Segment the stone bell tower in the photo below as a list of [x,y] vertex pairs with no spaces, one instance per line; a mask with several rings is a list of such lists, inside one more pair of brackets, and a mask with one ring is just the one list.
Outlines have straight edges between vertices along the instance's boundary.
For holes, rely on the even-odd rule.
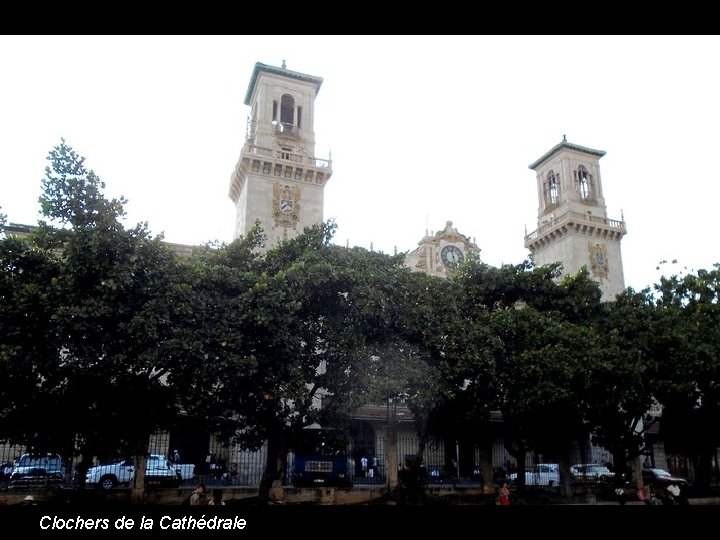
[[591,277],[599,283],[604,301],[612,300],[625,289],[621,251],[621,241],[626,232],[624,218],[617,220],[608,218],[603,193],[599,162],[606,152],[569,143],[564,136],[562,141],[528,167],[536,172],[537,189],[539,205],[537,230],[525,235],[525,247],[530,250],[535,266],[541,266],[555,262],[563,263],[563,275],[574,275],[585,265]]
[[239,160],[231,177],[229,195],[236,207],[236,223],[234,237],[244,236],[259,220],[266,236],[265,249],[269,249],[282,240],[291,238],[303,232],[303,228],[323,222],[324,188],[332,173],[331,161],[315,157],[314,111],[316,97],[323,80],[318,77],[289,70],[284,64],[279,68],[257,62],[249,82],[244,102],[251,107],[246,132],[246,138]]

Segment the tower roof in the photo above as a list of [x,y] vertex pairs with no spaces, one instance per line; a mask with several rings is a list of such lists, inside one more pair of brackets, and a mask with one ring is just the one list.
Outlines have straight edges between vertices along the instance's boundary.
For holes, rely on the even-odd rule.
[[247,90],[244,102],[245,105],[250,105],[253,92],[259,76],[261,72],[277,75],[310,83],[316,85],[315,93],[317,94],[323,81],[322,78],[290,70],[284,67],[285,64],[280,68],[256,62]]
[[599,157],[603,157],[606,153],[605,151],[593,149],[568,142],[563,135],[563,140],[546,153],[540,158],[528,166],[530,169],[535,170],[544,162],[562,149],[569,149],[585,153]]

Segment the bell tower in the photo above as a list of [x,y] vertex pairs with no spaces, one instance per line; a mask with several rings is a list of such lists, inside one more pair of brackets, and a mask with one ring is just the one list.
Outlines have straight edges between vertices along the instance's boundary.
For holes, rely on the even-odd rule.
[[331,161],[315,157],[314,113],[315,99],[322,83],[322,78],[288,70],[284,62],[280,68],[256,62],[243,103],[251,108],[246,130],[246,136],[239,160],[231,177],[229,195],[236,207],[236,223],[234,237],[244,236],[259,220],[266,236],[265,249],[269,249],[282,240],[291,238],[303,232],[304,228],[323,222],[324,188],[332,173]]
[[535,266],[541,266],[557,262],[563,263],[563,275],[574,275],[585,265],[591,277],[599,283],[603,301],[612,300],[625,289],[621,251],[621,241],[626,232],[624,218],[617,220],[608,218],[603,193],[599,162],[606,152],[569,143],[564,136],[562,141],[528,167],[536,172],[537,189],[539,205],[537,230],[525,236],[525,247],[530,250]]

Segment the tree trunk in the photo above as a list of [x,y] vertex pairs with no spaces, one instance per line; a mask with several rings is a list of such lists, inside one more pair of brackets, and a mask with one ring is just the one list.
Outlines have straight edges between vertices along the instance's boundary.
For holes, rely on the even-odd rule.
[[480,462],[481,474],[483,485],[483,491],[486,495],[494,492],[494,487],[492,481],[494,474],[492,459],[493,455],[493,441],[491,437],[486,437],[480,453]]
[[145,496],[145,484],[147,460],[147,454],[134,456],[134,477],[131,483],[131,492],[130,494],[131,504],[143,504]]
[[87,472],[92,465],[92,458],[84,453],[83,452],[82,458],[79,462],[76,468],[76,473],[77,483],[76,487],[79,492],[83,494],[86,486],[86,476]]
[[397,448],[397,433],[396,404],[388,402],[387,417],[387,438],[386,457],[387,471],[388,489],[392,492],[398,486],[398,471]]
[[624,484],[627,473],[627,467],[625,450],[623,449],[613,451],[613,466],[615,475],[614,476],[614,484],[617,486],[621,486]]
[[284,493],[282,483],[282,478],[285,471],[285,465],[287,454],[287,450],[278,437],[272,436],[267,440],[267,453],[266,466],[260,484],[258,492],[258,499],[260,504],[266,505],[272,500],[277,501],[283,499]]
[[131,504],[136,505],[140,505],[144,503],[145,495],[145,482],[148,452],[149,448],[149,441],[144,441],[136,445],[133,458],[134,462],[134,476],[131,483],[130,500]]
[[625,492],[625,485],[626,475],[629,480],[627,473],[627,466],[625,449],[613,450],[614,481],[615,498],[620,505],[624,505],[626,503]]
[[[523,440],[517,440],[517,448],[515,453],[509,452],[516,460],[516,480],[518,489],[522,492],[525,490],[526,468],[525,464],[526,460],[527,448]],[[505,470],[506,474],[510,474],[510,470]],[[508,482],[510,481],[508,477]]]
[[568,497],[574,495],[573,490],[573,479],[570,472],[571,462],[569,453],[565,452],[559,461],[559,473],[561,486],[560,486],[563,496]]
[[704,490],[710,488],[712,473],[712,463],[716,449],[703,444],[700,450],[697,463],[695,465],[695,472],[694,483],[696,487]]

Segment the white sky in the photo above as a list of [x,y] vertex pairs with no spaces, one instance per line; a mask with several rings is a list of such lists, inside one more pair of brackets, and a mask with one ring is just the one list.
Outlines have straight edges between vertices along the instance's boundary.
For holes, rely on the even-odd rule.
[[625,283],[639,291],[673,269],[655,270],[660,260],[674,260],[692,272],[720,261],[716,241],[719,185],[714,159],[720,154],[720,36],[0,36],[0,209],[11,223],[35,224],[38,219],[40,189],[48,152],[64,137],[106,184],[107,197],[127,197],[128,226],[145,220],[154,234],[164,233],[166,241],[190,244],[232,240],[236,212],[228,194],[230,179],[242,147],[249,108],[243,102],[255,62],[278,66],[324,78],[315,105],[316,157],[327,158],[332,151],[333,175],[325,189],[325,219],[334,218],[339,226],[334,242],[389,252],[413,250],[424,235],[443,229],[447,220],[481,247],[481,259],[490,264],[519,263],[528,255],[523,235],[536,229],[538,206],[535,173],[527,166],[562,140],[607,152],[600,165],[608,218],[626,220],[628,233],[622,241]]

